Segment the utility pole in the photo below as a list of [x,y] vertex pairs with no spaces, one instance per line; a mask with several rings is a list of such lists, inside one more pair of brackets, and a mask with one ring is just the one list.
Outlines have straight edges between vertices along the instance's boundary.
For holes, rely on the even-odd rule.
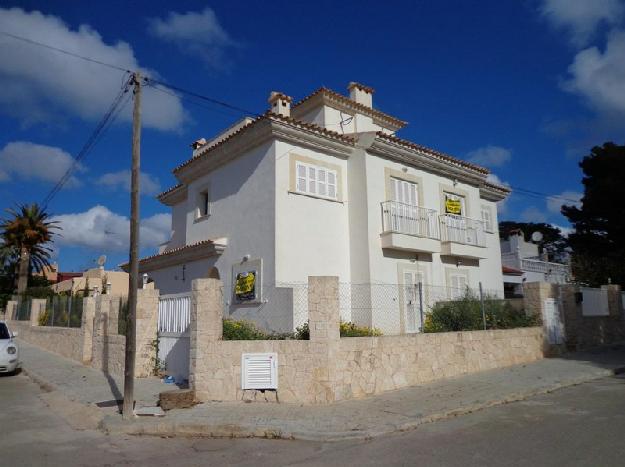
[[129,257],[130,270],[129,278],[128,311],[126,333],[124,383],[123,418],[128,420],[134,418],[134,388],[136,341],[136,315],[138,280],[138,255],[139,233],[139,185],[140,163],[141,115],[141,76],[139,72],[134,72],[132,79],[134,99],[133,116],[131,186],[130,246]]

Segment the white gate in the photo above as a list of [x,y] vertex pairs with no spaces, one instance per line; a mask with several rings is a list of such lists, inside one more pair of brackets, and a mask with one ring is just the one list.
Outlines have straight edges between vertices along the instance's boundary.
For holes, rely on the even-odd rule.
[[189,359],[190,343],[189,334],[191,293],[162,295],[159,300],[158,327],[158,360],[164,363],[167,375],[173,376],[177,383],[183,383],[189,379]]
[[555,345],[564,343],[564,327],[560,316],[557,299],[549,298],[544,301],[545,316],[544,316],[546,331],[547,329],[549,343]]

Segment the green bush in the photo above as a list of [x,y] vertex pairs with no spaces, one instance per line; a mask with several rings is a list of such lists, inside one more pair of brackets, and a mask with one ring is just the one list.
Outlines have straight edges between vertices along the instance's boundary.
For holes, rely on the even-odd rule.
[[293,333],[269,333],[257,328],[255,324],[249,321],[244,320],[224,319],[223,322],[223,340],[278,340],[293,339]]
[[[452,301],[438,302],[426,316],[424,324],[424,332],[449,332],[479,330],[484,330],[484,324],[480,299],[468,290],[462,298]],[[484,302],[487,329],[506,329],[533,326],[537,324],[536,319],[528,316],[522,311],[516,311],[507,301],[491,297],[486,295]]]
[[[340,337],[358,337],[377,336],[381,336],[382,332],[375,328],[371,328],[364,326],[359,326],[351,322],[340,322]],[[294,338],[298,340],[310,340],[310,334],[309,323],[307,322],[296,328]]]
[[298,340],[309,340],[310,338],[310,334],[309,323],[307,322],[296,328],[295,335],[294,333],[294,338]]
[[365,326],[359,326],[351,322],[340,322],[340,337],[358,337],[377,336],[381,336],[382,332],[376,328],[372,328]]

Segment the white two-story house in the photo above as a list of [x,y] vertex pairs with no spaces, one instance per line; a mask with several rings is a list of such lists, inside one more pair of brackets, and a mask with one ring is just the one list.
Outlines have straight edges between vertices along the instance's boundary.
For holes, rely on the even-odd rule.
[[450,298],[478,284],[503,296],[503,286],[496,203],[509,195],[507,188],[488,182],[486,169],[394,136],[407,123],[372,107],[373,88],[350,82],[348,97],[323,87],[292,106],[291,98],[281,93],[271,93],[269,111],[262,117],[240,121],[210,141],[200,140],[193,144],[192,157],[172,171],[179,183],[157,198],[172,209],[172,235],[158,254],[140,261],[140,271],[149,275],[163,294],[187,292],[194,278],[220,277],[225,285],[225,303],[231,316],[249,318],[268,329],[290,331],[306,320],[305,300],[298,296],[309,275],[337,276],[348,289],[341,300],[370,304],[358,307],[345,304],[343,318],[391,332],[416,332],[420,326],[409,306],[412,301],[400,292],[389,298],[397,309],[397,314],[376,310],[376,294],[362,285],[389,284],[411,287],[420,282],[449,292]]

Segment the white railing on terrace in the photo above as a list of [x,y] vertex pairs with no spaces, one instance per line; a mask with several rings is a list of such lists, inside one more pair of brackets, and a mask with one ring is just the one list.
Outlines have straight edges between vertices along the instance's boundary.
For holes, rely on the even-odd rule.
[[406,234],[435,239],[439,239],[439,232],[437,218],[437,211],[394,201],[386,201],[382,202],[383,228],[383,232],[392,232]]
[[567,276],[569,272],[569,269],[567,265],[555,263],[532,259],[521,259],[521,270],[526,271],[548,274]]
[[441,234],[441,241],[446,242],[451,242],[481,247],[485,247],[485,227],[483,221],[450,214],[440,216]]

